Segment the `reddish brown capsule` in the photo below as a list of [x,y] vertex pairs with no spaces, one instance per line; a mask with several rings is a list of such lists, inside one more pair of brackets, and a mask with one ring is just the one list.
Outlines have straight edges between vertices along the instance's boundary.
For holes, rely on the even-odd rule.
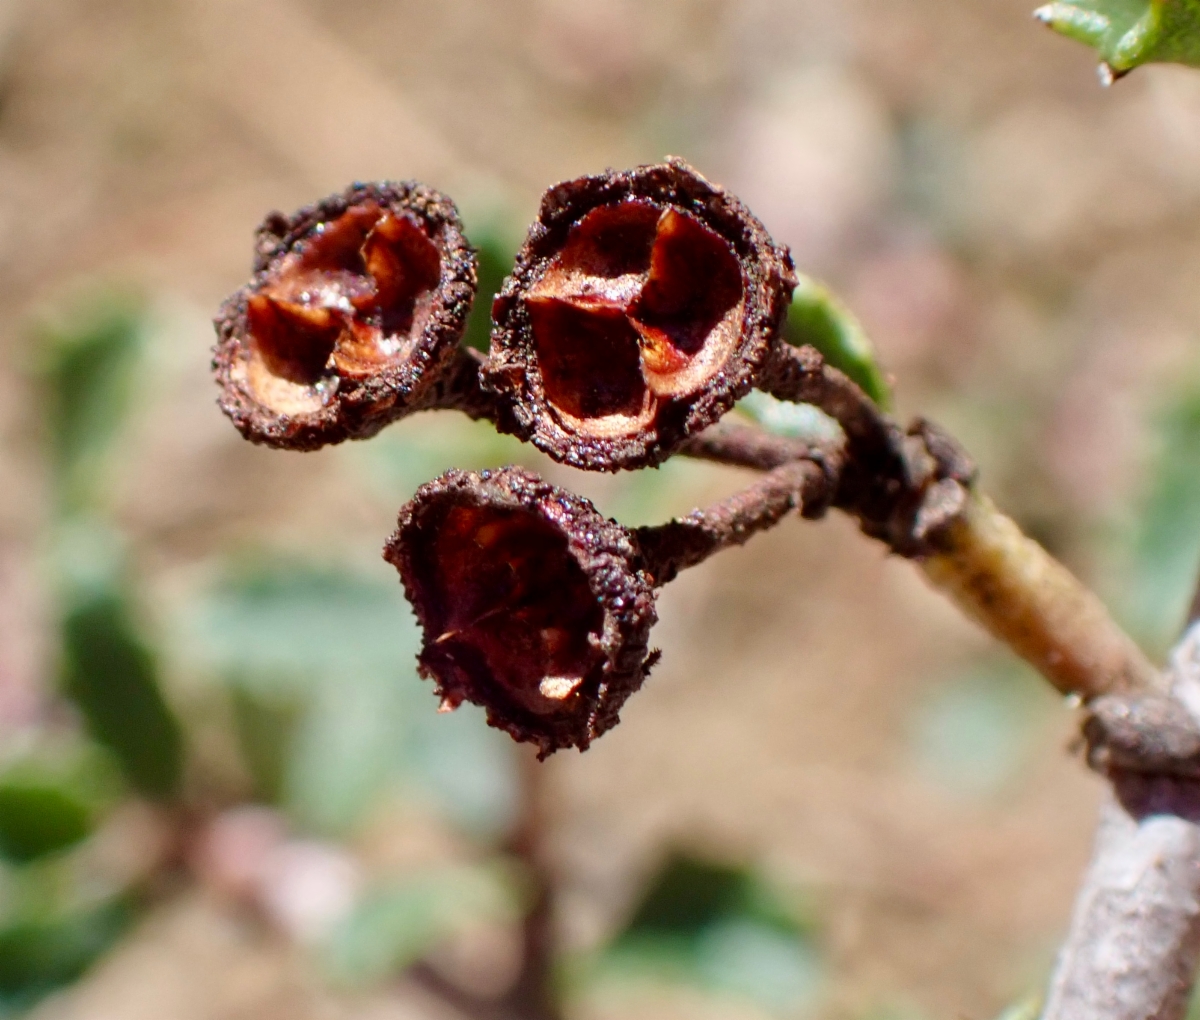
[[518,434],[562,462],[593,470],[641,467],[662,462],[684,438],[712,424],[750,389],[772,353],[796,279],[790,257],[740,201],[706,180],[684,162],[672,158],[667,163],[576,179],[548,190],[514,268],[494,303],[492,344],[483,383],[509,401]]
[[434,681],[447,709],[467,700],[486,707],[488,722],[520,740],[538,743],[543,756],[563,747],[586,748],[591,740],[618,722],[618,710],[629,695],[640,687],[649,664],[648,635],[656,617],[652,587],[638,567],[636,550],[626,529],[602,516],[587,500],[548,484],[529,472],[513,467],[477,474],[453,470],[421,488],[400,513],[398,526],[383,556],[397,568],[425,635],[418,669]]
[[225,302],[216,321],[218,336],[213,365],[222,393],[219,404],[247,439],[277,447],[307,450],[348,439],[369,438],[390,422],[419,407],[455,354],[475,292],[476,264],[452,201],[422,184],[406,183],[359,184],[288,217],[272,213],[258,230],[253,279]]

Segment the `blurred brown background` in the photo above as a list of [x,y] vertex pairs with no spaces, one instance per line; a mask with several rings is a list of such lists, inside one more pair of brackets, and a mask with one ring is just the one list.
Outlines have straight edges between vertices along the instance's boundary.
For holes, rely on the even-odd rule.
[[[14,745],[56,715],[47,522],[50,511],[36,375],[38,324],[101,289],[140,294],[153,324],[149,372],[106,488],[110,514],[130,544],[145,620],[165,641],[169,698],[185,712],[206,698],[174,622],[220,568],[259,551],[345,565],[394,584],[377,552],[413,486],[453,463],[476,466],[518,455],[632,523],[657,520],[733,490],[741,476],[715,467],[673,464],[644,482],[570,474],[447,416],[404,421],[374,443],[299,456],[249,447],[218,413],[208,367],[212,313],[249,272],[251,232],[268,209],[292,209],[357,179],[418,177],[454,195],[473,231],[516,243],[546,185],[566,177],[679,154],[744,198],[808,273],[828,281],[860,316],[894,378],[900,411],[937,418],[968,444],[996,500],[1093,584],[1158,652],[1180,620],[1197,546],[1147,553],[1147,504],[1163,491],[1164,421],[1193,399],[1200,303],[1200,74],[1149,67],[1103,91],[1086,50],[1049,34],[1030,18],[1029,0],[439,0],[2,0],[0,33],[0,738]],[[567,951],[596,947],[621,923],[640,886],[673,846],[750,862],[811,900],[823,977],[801,1013],[821,1017],[990,1017],[1043,982],[1087,854],[1100,786],[1070,751],[1074,716],[901,563],[837,518],[817,524],[792,522],[685,575],[663,595],[656,638],[665,658],[618,728],[583,755],[559,754],[547,764],[550,857],[562,892],[558,921]],[[212,890],[187,885],[164,897],[85,977],[37,1006],[39,1019],[453,1017],[453,1009],[399,976],[367,991],[327,987],[294,946],[246,921]],[[419,809],[389,802],[343,840],[364,860],[424,861],[465,854],[461,839]],[[569,1015],[591,1018],[761,1016],[755,1004],[668,985],[592,992],[574,999]],[[221,777],[227,749],[199,724],[191,768]],[[1189,489],[1155,512],[1197,523]],[[122,840],[150,839],[127,824]]]

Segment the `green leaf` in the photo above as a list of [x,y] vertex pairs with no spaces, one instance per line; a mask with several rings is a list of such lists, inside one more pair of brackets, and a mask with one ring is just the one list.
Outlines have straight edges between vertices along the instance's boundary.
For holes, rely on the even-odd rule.
[[803,440],[815,445],[835,442],[843,436],[840,427],[836,421],[820,409],[812,405],[780,400],[760,391],[753,391],[735,405],[737,410],[765,429],[778,435]]
[[205,663],[232,691],[244,756],[262,787],[277,796],[301,826],[339,835],[352,829],[379,798],[393,788],[432,798],[453,820],[479,833],[500,831],[508,822],[515,800],[515,780],[510,745],[500,734],[487,729],[481,713],[466,710],[450,715],[437,713],[431,685],[417,679],[414,667],[421,635],[394,574],[381,565],[381,578],[276,563],[228,580],[199,605],[185,625],[187,661]]
[[1178,632],[1195,585],[1200,554],[1200,386],[1186,390],[1163,412],[1158,429],[1159,449],[1152,469],[1150,487],[1141,511],[1133,547],[1134,559],[1132,574],[1123,593],[1122,604],[1131,628],[1151,646],[1164,649]]
[[278,804],[286,794],[288,765],[305,706],[304,697],[256,689],[253,684],[234,682],[229,683],[236,730],[245,763],[253,779],[255,799],[263,803]]
[[[404,694],[397,679],[413,672],[418,639],[399,585],[343,572],[290,564],[267,564],[229,579],[206,600],[191,623],[195,648],[187,657],[207,662],[222,679],[232,694],[243,756],[265,796],[282,803],[302,826],[335,835],[352,829],[389,782],[397,767],[407,726]],[[421,707],[431,713],[433,707],[427,700]]]
[[89,835],[102,815],[125,791],[109,756],[103,749],[82,737],[75,736],[64,743],[43,741],[17,758],[7,762],[0,773],[0,859],[22,864],[54,855],[71,847]]
[[42,379],[44,395],[42,404],[60,498],[68,510],[94,499],[104,466],[104,457],[125,421],[135,391],[136,371],[144,345],[144,308],[132,298],[103,294],[87,299],[54,320],[44,322],[35,337],[40,353],[36,366]]
[[513,266],[516,248],[495,228],[484,227],[481,231],[475,231],[472,235],[477,245],[478,267],[478,286],[476,296],[464,335],[466,345],[486,353],[490,345],[492,302]]
[[1062,0],[1044,5],[1035,11],[1035,16],[1055,31],[1097,49],[1106,76],[1119,76],[1140,65],[1151,62],[1170,62],[1200,66],[1200,0]]
[[518,891],[506,872],[496,867],[465,867],[432,871],[401,882],[391,883],[366,894],[361,904],[333,936],[327,954],[336,977],[351,983],[377,982],[417,962],[444,939],[467,926],[486,921],[514,921],[519,914]]
[[692,937],[711,924],[732,919],[754,920],[792,934],[804,933],[811,927],[798,908],[753,871],[742,866],[698,858],[687,854],[674,854],[667,861],[648,887],[620,937],[650,934],[679,934]]
[[821,352],[829,364],[845,373],[873,400],[886,410],[891,402],[890,390],[885,377],[877,362],[873,345],[852,313],[823,285],[802,275],[789,308],[784,334],[788,342],[796,346],[811,345]]
[[656,934],[680,934],[691,937],[706,926],[733,914],[741,914],[746,905],[754,899],[753,891],[756,880],[749,872],[734,866],[678,855],[669,860],[647,890],[621,936]]
[[93,820],[90,806],[70,790],[50,783],[11,778],[0,779],[0,855],[14,862],[24,863],[62,850],[80,841],[91,833]]
[[26,1009],[48,993],[76,979],[123,934],[132,918],[132,911],[128,902],[120,898],[82,909],[53,916],[15,920],[0,926],[0,1007],[15,1010]]
[[125,598],[117,590],[90,591],[70,599],[62,627],[61,685],[64,692],[78,706],[93,737],[112,752],[127,779],[140,792],[152,798],[167,799],[178,793],[182,777],[184,755],[181,728],[161,693],[157,661],[138,631]]
[[653,880],[628,923],[595,964],[592,981],[663,981],[686,984],[755,1001],[773,1011],[787,1014],[812,1001],[820,989],[823,967],[813,936],[814,927],[800,907],[750,869],[676,854]]

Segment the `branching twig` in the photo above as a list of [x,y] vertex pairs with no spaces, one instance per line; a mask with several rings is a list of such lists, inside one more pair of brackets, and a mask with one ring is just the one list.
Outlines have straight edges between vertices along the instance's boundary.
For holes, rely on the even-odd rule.
[[[660,527],[639,529],[635,535],[648,573],[660,585],[686,567],[777,522],[794,506],[815,517],[831,504],[854,516],[865,533],[886,542],[894,552],[919,561],[930,579],[972,617],[1040,671],[1058,690],[1093,700],[1107,695],[1166,694],[1163,678],[1092,593],[974,487],[974,466],[952,439],[922,420],[906,431],[877,408],[847,377],[825,365],[810,347],[780,356],[763,387],[779,398],[813,403],[839,422],[846,439],[842,448],[822,447],[723,422],[684,443],[684,454],[769,472],[760,481],[725,502]],[[1141,765],[1171,760],[1172,777],[1127,770],[1136,749],[1122,758],[1114,727],[1105,762],[1127,769],[1114,774],[1114,796],[1105,808],[1093,864],[1087,876],[1047,1006],[1046,1020],[1081,1020],[1085,1017],[1178,1019],[1183,1008],[1200,943],[1200,784],[1186,778],[1185,740],[1163,743],[1169,732],[1162,728],[1156,753],[1142,747]],[[434,402],[494,421],[499,411],[474,378],[475,355],[463,354],[458,371]],[[1172,682],[1193,684],[1200,705],[1200,625],[1176,657]],[[537,960],[537,942],[545,933],[545,905],[538,901],[526,928],[527,958]],[[550,1003],[530,1001],[521,1007],[532,1016],[552,1016]],[[1106,702],[1092,718],[1102,720]]]
[[972,492],[963,511],[944,532],[940,551],[922,564],[928,576],[984,627],[1033,665],[1061,692],[1091,699],[1109,692],[1144,692],[1160,687],[1159,673],[1125,632],[1117,625],[1099,599],[1038,544],[1026,536],[984,496]]
[[[799,348],[779,358],[768,387],[778,397],[814,403],[837,420],[848,438],[833,505],[856,517],[865,533],[886,541],[895,552],[920,561],[931,580],[973,618],[1041,672],[1059,691],[1090,699],[1112,692],[1150,691],[1159,687],[1161,675],[1113,619],[1098,598],[974,487],[974,466],[954,440],[927,422],[917,421],[906,433],[844,375],[828,367],[812,348]],[[758,435],[746,427],[720,425],[691,440],[685,453],[752,467],[772,466],[791,453],[812,456],[812,449],[796,440]]]
[[775,435],[755,426],[739,424],[723,421],[684,442],[679,451],[682,455],[729,465],[767,471],[791,461],[809,457],[818,458],[840,471],[840,464],[844,458],[841,448],[817,447],[800,439]]
[[[811,353],[800,351],[781,364],[771,389],[777,396],[814,402],[838,420],[847,436],[846,465],[836,503],[858,517],[865,531],[890,542],[895,551],[922,559],[926,574],[967,612],[1041,672],[1061,691],[1094,699],[1111,692],[1152,696],[1154,701],[1112,712],[1105,751],[1093,741],[1092,761],[1124,767],[1112,773],[1113,791],[1103,810],[1094,858],[1079,895],[1071,928],[1051,988],[1043,1020],[1179,1020],[1185,1012],[1200,951],[1200,782],[1186,777],[1200,771],[1200,728],[1186,706],[1200,706],[1200,594],[1191,609],[1192,631],[1174,656],[1169,685],[1088,589],[973,488],[973,473],[947,436],[919,426],[904,436],[845,378],[823,366]],[[1110,699],[1093,716],[1094,725],[1102,720]],[[1127,770],[1135,760],[1141,771]]]
[[810,460],[802,459],[783,464],[746,489],[715,505],[662,525],[639,528],[635,533],[645,569],[657,586],[667,583],[683,569],[698,564],[719,550],[744,543],[755,534],[776,524],[793,509],[801,509],[808,515],[819,515],[828,504],[831,486],[829,477],[820,465]]
[[425,402],[427,408],[433,410],[442,409],[459,410],[473,420],[485,420],[491,422],[501,431],[506,431],[503,427],[504,407],[496,396],[482,387],[480,375],[480,367],[486,359],[480,352],[465,346],[459,346],[454,351],[450,365],[438,378]]
[[1091,864],[1078,894],[1070,929],[1053,977],[1043,1020],[1079,1020],[1101,1017],[1117,1020],[1180,1020],[1185,1015],[1200,951],[1200,781],[1166,773],[1186,773],[1200,739],[1200,723],[1190,708],[1200,704],[1200,624],[1193,624],[1173,656],[1168,676],[1172,701],[1156,697],[1122,706],[1114,698],[1098,703],[1087,727],[1092,763],[1108,766],[1113,786],[1103,806]]

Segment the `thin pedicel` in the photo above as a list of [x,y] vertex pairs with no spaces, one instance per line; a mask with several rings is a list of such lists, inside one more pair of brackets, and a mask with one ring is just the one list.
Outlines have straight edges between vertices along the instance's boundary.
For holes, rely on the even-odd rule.
[[542,756],[569,745],[582,749],[617,722],[621,705],[641,684],[658,655],[649,651],[649,632],[656,619],[654,591],[684,569],[777,523],[793,509],[826,505],[832,480],[823,466],[805,459],[785,462],[730,499],[661,526],[630,530],[602,516],[590,502],[516,467],[475,474],[455,470],[422,487],[400,513],[397,529],[383,556],[397,568],[425,635],[419,662],[421,673],[434,681],[447,709],[469,700],[486,708],[489,722],[520,740],[538,743]]

